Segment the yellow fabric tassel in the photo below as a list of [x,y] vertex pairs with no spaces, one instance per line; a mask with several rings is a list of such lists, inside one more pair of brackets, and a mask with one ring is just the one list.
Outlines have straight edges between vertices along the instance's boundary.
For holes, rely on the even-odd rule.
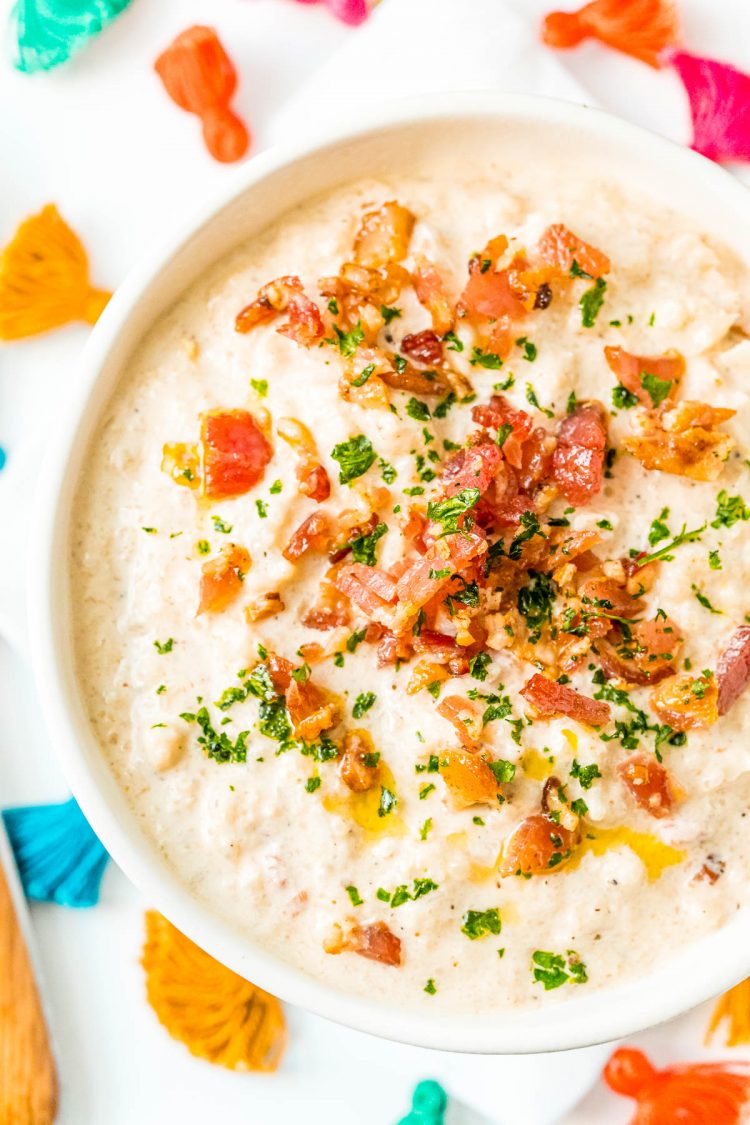
[[147,997],[159,1020],[172,1036],[185,1044],[193,1055],[233,1070],[273,1071],[278,1067],[286,1045],[287,1033],[282,1007],[277,999],[239,976],[206,954],[157,912],[149,911],[146,915],[146,938],[142,961],[146,973]]
[[87,255],[79,239],[61,217],[55,205],[50,204],[22,223],[0,258],[0,340],[14,340],[33,336],[79,319],[94,325],[112,294],[93,288],[89,281]]
[[706,1035],[706,1042],[710,1041],[720,1024],[726,1019],[727,1023],[726,1046],[731,1047],[750,1043],[750,977],[732,988],[718,1000],[713,1011]]

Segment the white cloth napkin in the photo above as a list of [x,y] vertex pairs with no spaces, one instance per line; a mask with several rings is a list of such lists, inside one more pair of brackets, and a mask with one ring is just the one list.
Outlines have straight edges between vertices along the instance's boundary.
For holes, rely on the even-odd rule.
[[[335,120],[337,116],[355,117],[358,108],[373,107],[387,98],[423,93],[482,89],[535,93],[591,104],[592,100],[560,64],[556,56],[540,47],[535,27],[517,16],[502,0],[383,0],[367,23],[273,119],[269,131],[276,142],[303,132],[307,123]],[[595,1081],[612,1047],[606,1046],[553,1055],[490,1057],[431,1052],[434,1075],[444,1082],[452,1095],[500,1125],[552,1125],[563,1118]]]

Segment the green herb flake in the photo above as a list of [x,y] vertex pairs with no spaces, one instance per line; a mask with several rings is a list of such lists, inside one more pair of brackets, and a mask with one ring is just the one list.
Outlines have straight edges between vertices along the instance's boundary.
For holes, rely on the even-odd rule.
[[152,535],[158,533],[158,529],[154,527],[145,527],[145,526],[141,529],[146,533]]
[[216,532],[223,534],[230,534],[233,529],[233,525],[226,524],[221,517],[212,514],[211,518]]
[[443,341],[448,343],[448,350],[456,352],[463,352],[464,348],[464,344],[459,338],[453,330],[449,330],[443,337]]
[[365,639],[366,633],[366,626],[361,629],[354,631],[347,639],[345,645],[348,652],[352,654],[355,652],[359,644]]
[[581,766],[579,762],[574,757],[570,771],[570,776],[579,781],[579,783],[584,790],[590,789],[595,779],[603,777],[596,762],[586,766]]
[[512,388],[515,382],[515,377],[513,373],[509,373],[505,380],[498,382],[493,385],[493,390],[501,392],[506,391]]
[[384,786],[381,786],[380,800],[377,813],[378,817],[383,818],[391,814],[397,805],[397,798],[394,792]]
[[308,778],[305,784],[305,788],[308,793],[312,793],[316,791],[321,785],[321,781],[320,777],[314,776]]
[[659,542],[670,537],[671,533],[666,522],[669,516],[670,511],[668,507],[664,507],[661,512],[659,517],[653,520],[651,524],[648,536],[648,541],[651,546],[655,546]]
[[582,317],[582,327],[592,328],[602,307],[607,286],[606,281],[601,277],[596,279],[595,285],[585,291],[579,301]]
[[383,522],[379,522],[371,533],[357,537],[350,543],[353,559],[357,562],[373,568],[376,564],[376,549],[378,541],[388,532],[388,526]]
[[524,336],[515,340],[516,345],[522,348],[524,353],[522,358],[529,362],[533,362],[537,359],[538,350],[536,345]]
[[530,382],[527,382],[525,395],[527,402],[535,408],[546,415],[549,419],[554,417],[554,411],[548,408],[544,407],[540,404],[535,390],[533,386]]
[[428,784],[420,788],[419,793],[419,799],[424,800],[436,787],[433,782]]
[[395,468],[381,457],[378,457],[378,463],[381,471],[381,475],[384,482],[389,485],[395,481],[397,477],[397,472]]
[[483,651],[476,654],[469,659],[469,673],[475,679],[481,681],[485,681],[487,677],[487,673],[492,661],[491,655],[487,651]]
[[393,320],[402,316],[402,311],[400,308],[391,306],[381,305],[381,315],[386,326],[392,322]]
[[365,435],[359,434],[342,443],[337,444],[332,451],[332,457],[339,465],[339,483],[348,484],[365,473],[369,469],[376,459],[376,454],[371,442]]
[[371,709],[376,699],[376,694],[372,692],[359,693],[352,709],[353,718],[358,719],[362,718],[365,713]]
[[430,411],[426,403],[412,396],[407,402],[405,408],[407,415],[418,421],[428,421],[431,417]]
[[667,398],[671,390],[673,383],[669,380],[663,380],[652,374],[647,372],[642,372],[640,376],[640,381],[642,386],[649,396],[653,407],[656,408]]
[[637,396],[621,384],[617,384],[612,391],[612,398],[613,406],[617,409],[630,409],[638,405],[639,400]]
[[722,564],[718,549],[710,550],[708,557],[709,559],[709,567],[714,570],[722,570]]
[[423,991],[430,995],[434,995],[437,991],[437,987],[433,978],[429,978],[426,983]]
[[360,321],[351,331],[343,332],[337,325],[333,325],[335,337],[326,341],[337,346],[341,355],[347,358],[353,356],[359,345],[364,339],[364,333]]
[[345,889],[353,906],[363,905],[364,901],[355,885],[348,885]]
[[433,823],[432,818],[427,818],[422,825],[419,830],[420,840],[425,841],[428,835],[432,828]]
[[204,539],[200,539],[196,544],[196,548],[199,554],[206,555],[210,553],[211,547],[209,541]]
[[268,392],[268,381],[264,379],[251,379],[250,383],[254,391],[262,398],[267,396]]
[[462,919],[461,932],[472,941],[482,938],[488,935],[499,935],[502,927],[499,909],[491,908],[484,911],[467,910]]
[[574,983],[584,983],[589,980],[585,965],[575,951],[567,950],[567,964],[565,956],[546,951],[535,951],[532,956],[532,967],[534,981],[543,984],[545,991],[556,989],[570,980]]
[[172,652],[175,642],[171,636],[165,642],[161,642],[156,639],[153,644],[157,651],[161,655]]
[[721,615],[723,611],[713,606],[709,599],[699,588],[696,584],[692,584],[691,588],[700,605],[707,609],[712,614],[717,615]]
[[427,518],[440,523],[442,527],[441,537],[459,532],[459,518],[464,518],[464,528],[472,526],[473,521],[465,514],[478,503],[481,494],[479,488],[465,488],[453,496],[441,501],[433,501],[428,503],[427,512]]
[[729,528],[738,522],[750,520],[750,511],[740,496],[730,497],[726,491],[722,489],[717,496],[717,509],[715,518],[710,525],[715,528],[725,527]]
[[267,518],[268,512],[266,503],[260,499],[256,499],[255,504],[258,512],[259,518],[263,519]]
[[472,349],[472,356],[469,362],[471,366],[478,366],[485,369],[498,370],[503,366],[503,362],[497,353],[490,352],[486,352],[480,347],[474,346]]

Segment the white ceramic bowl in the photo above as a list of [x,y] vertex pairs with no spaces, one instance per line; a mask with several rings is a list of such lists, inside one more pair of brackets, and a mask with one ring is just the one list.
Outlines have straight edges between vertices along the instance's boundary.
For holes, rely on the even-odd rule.
[[544,99],[482,94],[402,101],[348,127],[255,158],[232,176],[222,196],[205,208],[164,247],[133,271],[114,297],[91,336],[57,441],[44,468],[31,553],[30,616],[34,668],[50,734],[80,805],[116,861],[155,907],[213,956],[281,998],[358,1029],[413,1044],[456,1051],[507,1053],[562,1049],[615,1039],[676,1015],[750,974],[750,916],[743,911],[722,929],[670,957],[660,948],[658,965],[639,964],[627,981],[606,991],[577,991],[566,1002],[492,1016],[430,1015],[347,995],[306,976],[222,922],[188,892],[140,829],[93,736],[76,681],[71,642],[69,583],[69,526],[74,489],[84,455],[125,361],[147,328],[217,257],[303,200],[356,177],[414,171],[439,156],[463,167],[474,161],[480,173],[484,153],[502,154],[504,144],[524,139],[544,176],[547,156],[565,157],[608,177],[670,203],[702,229],[733,245],[750,268],[750,195],[736,180],[700,156],[598,111]]

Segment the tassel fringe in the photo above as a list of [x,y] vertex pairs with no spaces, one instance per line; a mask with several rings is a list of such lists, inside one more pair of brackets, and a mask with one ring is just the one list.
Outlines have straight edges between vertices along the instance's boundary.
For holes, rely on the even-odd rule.
[[50,70],[68,61],[72,55],[98,34],[130,4],[132,0],[17,0],[11,14],[11,22],[16,48],[13,62],[16,69],[29,74]]
[[630,1125],[714,1125],[740,1125],[750,1098],[750,1063],[706,1063],[682,1064],[656,1070],[641,1051],[630,1048],[617,1048],[605,1067],[603,1077],[613,1091],[636,1100],[636,1111]]
[[71,799],[65,803],[6,809],[2,814],[15,856],[25,894],[29,899],[76,908],[90,907],[98,904],[101,881],[109,856],[88,823],[75,800]]
[[717,62],[678,50],[667,50],[662,54],[663,61],[675,67],[684,85],[689,98],[694,134],[692,144],[694,150],[717,162],[750,160],[750,76],[727,64]]
[[87,255],[79,239],[62,218],[54,205],[47,205],[37,214],[24,221],[0,257],[0,340],[15,340],[32,336],[77,320],[94,325],[111,296],[109,292],[93,288],[89,283]]
[[542,39],[549,46],[562,49],[576,46],[588,38],[596,39],[655,68],[663,65],[660,57],[662,50],[679,42],[679,28],[675,4],[670,0],[593,0],[574,12],[552,12],[545,17],[542,27]]
[[172,1037],[184,1043],[193,1055],[229,1069],[270,1072],[278,1067],[285,1049],[287,1036],[283,1010],[278,1000],[228,969],[205,953],[158,913],[151,911],[146,914],[146,938],[142,961],[146,976],[147,997],[159,1020]]
[[722,1023],[727,1020],[725,1046],[732,1047],[750,1043],[750,977],[732,988],[717,1001],[710,1020],[706,1035],[706,1043],[710,1041]]
[[412,1099],[412,1108],[410,1113],[400,1121],[397,1125],[443,1125],[445,1111],[447,1107],[447,1096],[444,1089],[435,1080],[426,1080],[419,1083],[415,1089]]

